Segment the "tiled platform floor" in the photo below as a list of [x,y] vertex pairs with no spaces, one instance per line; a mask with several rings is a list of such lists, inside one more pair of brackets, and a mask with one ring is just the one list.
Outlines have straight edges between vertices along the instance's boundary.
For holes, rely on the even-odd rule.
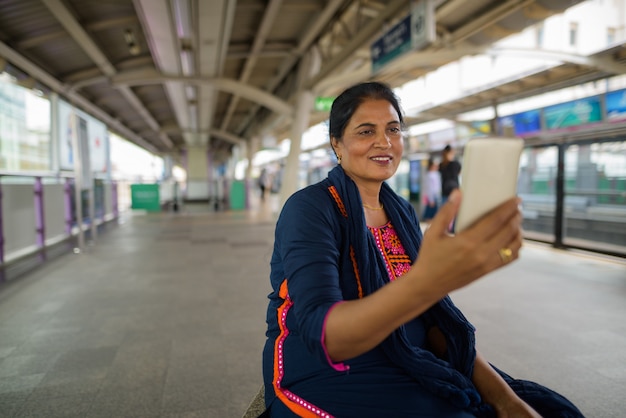
[[[28,275],[0,286],[0,417],[195,417],[240,418],[261,383],[260,355],[264,339],[264,319],[275,214],[270,210],[217,213],[187,205],[181,212],[125,216],[125,222],[102,235],[81,254],[62,256]],[[539,381],[571,398],[588,417],[624,417],[626,413],[626,263],[575,253],[558,251],[529,242],[520,261],[451,296],[478,328],[479,347],[493,363],[515,376]]]

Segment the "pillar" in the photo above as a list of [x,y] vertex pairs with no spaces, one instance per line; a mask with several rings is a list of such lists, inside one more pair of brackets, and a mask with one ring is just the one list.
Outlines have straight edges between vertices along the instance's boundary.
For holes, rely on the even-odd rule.
[[298,93],[294,120],[292,125],[290,149],[287,158],[282,180],[280,195],[280,206],[282,206],[289,196],[299,189],[299,156],[301,152],[301,147],[302,135],[308,127],[310,114],[314,104],[314,97],[312,91],[304,90]]
[[322,59],[320,50],[317,48],[311,48],[301,62],[298,70],[296,83],[300,88],[297,95],[297,99],[292,126],[290,150],[287,158],[282,177],[282,183],[280,193],[280,208],[290,195],[299,189],[299,158],[301,151],[301,147],[302,135],[309,126],[310,114],[314,107],[314,95],[312,91],[304,88],[314,76],[320,72]]
[[210,154],[206,146],[192,146],[187,149],[186,158],[187,182],[186,195],[186,199],[192,201],[208,201],[210,198],[212,170],[210,168],[210,163],[211,159]]

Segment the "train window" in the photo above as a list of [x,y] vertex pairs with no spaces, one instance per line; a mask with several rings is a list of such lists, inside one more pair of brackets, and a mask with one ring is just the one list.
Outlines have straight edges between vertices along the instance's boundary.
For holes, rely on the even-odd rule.
[[619,252],[626,246],[626,141],[601,142],[568,146],[565,151],[565,187],[563,240],[565,244]]
[[522,200],[523,228],[526,237],[546,241],[554,241],[556,201],[556,184],[558,160],[558,150],[556,146],[544,146],[546,147],[527,148],[523,151],[520,161],[520,169],[518,183],[518,194]]

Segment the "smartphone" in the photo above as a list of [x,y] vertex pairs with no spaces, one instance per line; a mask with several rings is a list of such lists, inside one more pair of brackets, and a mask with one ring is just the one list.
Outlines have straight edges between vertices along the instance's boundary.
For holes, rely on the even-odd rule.
[[454,225],[454,231],[458,233],[470,226],[481,217],[500,204],[516,195],[520,156],[525,142],[520,138],[498,137],[487,137],[485,138],[475,138],[468,141],[464,149],[460,179],[460,188],[462,192],[462,201]]

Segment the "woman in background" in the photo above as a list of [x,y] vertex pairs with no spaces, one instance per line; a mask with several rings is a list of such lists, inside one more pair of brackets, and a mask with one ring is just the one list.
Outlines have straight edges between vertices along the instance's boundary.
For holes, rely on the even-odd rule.
[[426,175],[425,190],[425,195],[424,200],[425,206],[423,214],[422,221],[428,222],[434,217],[441,203],[441,177],[438,169],[438,165],[432,157],[428,161],[428,170]]

